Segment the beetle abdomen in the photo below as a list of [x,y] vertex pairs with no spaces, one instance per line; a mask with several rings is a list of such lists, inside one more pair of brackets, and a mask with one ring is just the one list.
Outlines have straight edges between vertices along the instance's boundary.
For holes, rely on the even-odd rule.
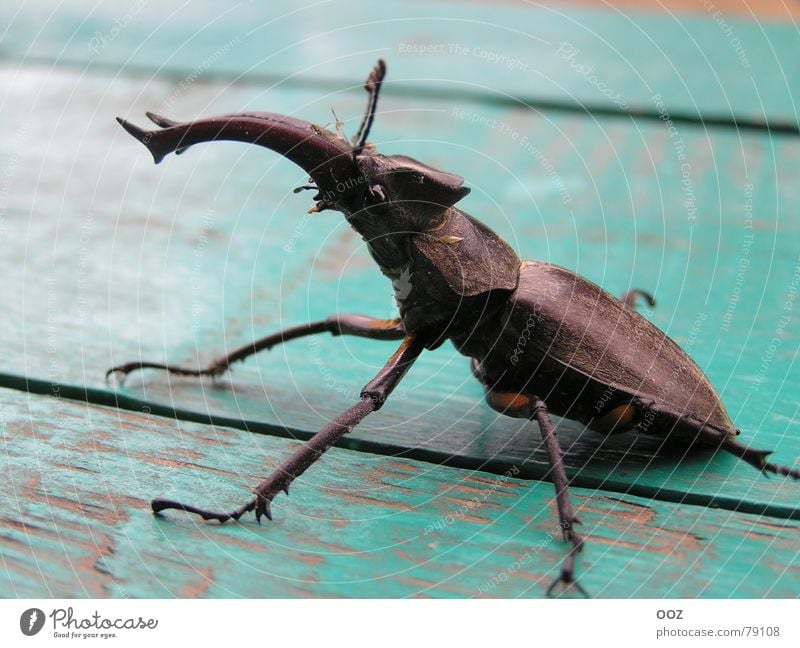
[[[699,419],[734,434],[736,430],[717,394],[700,368],[673,340],[643,317],[595,284],[564,268],[543,262],[527,261],[522,264],[519,286],[494,324],[502,326],[503,334],[491,350],[478,356],[490,382],[494,376],[503,389],[533,392],[546,401],[554,413],[591,424],[633,398],[653,402],[674,412]],[[658,433],[664,430],[666,421],[662,421],[649,432]]]

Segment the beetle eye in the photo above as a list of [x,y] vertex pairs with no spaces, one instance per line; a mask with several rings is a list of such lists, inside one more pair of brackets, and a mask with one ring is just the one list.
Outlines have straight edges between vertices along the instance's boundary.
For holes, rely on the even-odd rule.
[[371,214],[377,215],[385,213],[388,209],[389,205],[384,186],[379,184],[375,184],[368,187],[364,195],[363,204],[363,208]]

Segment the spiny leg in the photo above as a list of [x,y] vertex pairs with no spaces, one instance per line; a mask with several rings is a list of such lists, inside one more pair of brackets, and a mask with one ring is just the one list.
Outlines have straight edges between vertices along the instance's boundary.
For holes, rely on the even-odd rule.
[[656,307],[656,302],[652,294],[646,291],[638,289],[631,289],[622,295],[619,299],[627,306],[633,309],[637,308],[638,300],[639,296],[643,298],[651,308]]
[[574,568],[575,554],[583,548],[583,540],[574,530],[574,524],[579,523],[574,513],[568,491],[568,482],[561,452],[551,418],[544,402],[538,398],[534,398],[533,409],[533,417],[538,423],[546,448],[551,465],[556,494],[560,523],[564,537],[572,546],[562,565],[560,577],[555,580],[547,590],[547,594],[551,595],[556,586],[561,582],[568,587],[573,586],[584,596],[589,597],[585,591],[575,579],[574,574]]
[[800,470],[768,462],[767,458],[773,451],[758,450],[744,445],[735,440],[735,436],[739,434],[738,430],[730,431],[714,425],[695,416],[683,414],[666,405],[662,405],[642,398],[636,398],[631,402],[644,413],[649,412],[655,414],[670,417],[680,424],[693,430],[696,440],[707,445],[718,447],[742,459],[765,474],[774,474],[795,479],[800,479]]
[[205,376],[218,376],[226,372],[232,363],[240,361],[263,350],[268,350],[277,345],[306,336],[327,332],[335,336],[348,335],[381,340],[393,340],[402,339],[405,335],[400,319],[383,320],[355,314],[336,314],[325,319],[285,329],[243,346],[229,354],[214,361],[204,368],[194,369],[168,364],[140,361],[136,361],[113,367],[106,372],[106,379],[115,374],[124,378],[135,370],[152,369],[164,370],[177,375],[200,377]]
[[203,519],[224,522],[238,519],[246,513],[255,510],[257,521],[263,515],[271,519],[270,505],[274,497],[282,490],[287,494],[290,484],[343,436],[350,431],[370,413],[379,409],[425,347],[419,338],[407,337],[378,374],[362,388],[360,400],[329,423],[300,448],[269,477],[261,482],[254,490],[256,497],[231,513],[216,513],[170,500],[158,498],[151,502],[152,510],[156,513],[169,509],[176,509],[200,515]]
[[509,416],[534,420],[538,423],[551,466],[560,524],[564,538],[573,545],[562,564],[560,576],[548,588],[547,593],[549,597],[557,585],[564,584],[567,588],[573,587],[584,596],[588,598],[588,594],[576,580],[574,574],[575,554],[583,548],[583,539],[574,531],[574,525],[579,523],[569,498],[567,477],[561,452],[554,427],[545,403],[540,398],[520,393],[487,390],[487,401],[493,409]]
[[768,462],[767,457],[773,452],[758,450],[747,447],[728,436],[723,442],[721,447],[728,452],[744,460],[765,474],[773,473],[785,477],[791,477],[796,480],[800,479],[800,470]]

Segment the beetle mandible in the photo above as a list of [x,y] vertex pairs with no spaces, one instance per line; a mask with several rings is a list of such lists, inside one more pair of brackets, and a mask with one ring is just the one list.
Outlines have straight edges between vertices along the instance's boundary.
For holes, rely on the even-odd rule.
[[[353,141],[312,123],[273,113],[240,113],[181,123],[147,112],[159,129],[146,131],[118,117],[126,131],[147,146],[157,164],[170,152],[179,154],[195,144],[218,140],[232,140],[260,145],[282,154],[305,170],[312,184],[296,189],[316,189],[314,211],[339,210],[364,241],[382,273],[404,290],[397,297],[399,318],[387,320],[345,313],[283,330],[239,349],[202,369],[139,361],[117,366],[107,372],[124,377],[132,371],[150,368],[191,376],[218,376],[234,362],[287,341],[324,332],[403,342],[384,366],[361,390],[360,400],[329,423],[253,489],[255,496],[235,511],[220,514],[159,497],[151,502],[154,513],[175,508],[225,523],[253,511],[259,523],[263,515],[271,519],[270,503],[340,438],[371,413],[380,408],[420,354],[450,340],[460,353],[470,358],[472,372],[485,388],[487,404],[500,413],[537,422],[549,457],[561,529],[570,548],[548,594],[560,583],[585,593],[575,578],[575,558],[584,543],[575,529],[576,518],[568,492],[568,481],[550,413],[575,420],[604,435],[633,430],[690,446],[696,444],[719,448],[738,456],[761,471],[800,479],[800,471],[767,462],[768,452],[749,448],[734,439],[739,433],[708,379],[690,357],[664,333],[634,310],[636,299],[641,296],[653,304],[650,294],[632,290],[619,299],[568,269],[540,261],[521,261],[509,245],[484,224],[454,206],[469,193],[461,177],[432,168],[404,155],[383,156],[367,143],[386,66],[381,59],[365,81],[369,104]],[[636,359],[627,351],[635,338]]]

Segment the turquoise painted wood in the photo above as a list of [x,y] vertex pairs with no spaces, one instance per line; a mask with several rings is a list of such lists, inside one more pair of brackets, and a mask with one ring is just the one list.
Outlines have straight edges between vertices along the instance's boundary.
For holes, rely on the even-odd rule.
[[143,6],[101,2],[90,11],[78,5],[59,7],[56,14],[47,0],[30,0],[21,8],[11,4],[0,10],[5,29],[1,54],[9,60],[73,66],[78,70],[101,69],[116,75],[120,70],[146,78],[168,75],[177,81],[217,75],[229,80],[252,79],[263,85],[290,83],[310,77],[329,82],[325,89],[337,92],[344,86],[359,87],[378,54],[391,60],[393,73],[387,89],[391,93],[394,83],[410,82],[424,91],[476,92],[496,100],[515,99],[533,103],[555,101],[610,109],[637,108],[658,112],[656,96],[661,94],[671,111],[697,115],[735,116],[797,124],[796,83],[800,68],[796,55],[800,37],[792,24],[754,22],[723,14],[722,22],[698,14],[627,12],[603,7],[482,3],[380,2],[333,0],[318,2],[289,2],[219,4],[205,0],[189,3],[173,0]]
[[[155,419],[146,413],[121,412],[63,400],[0,389],[0,436],[2,443],[0,494],[4,503],[0,519],[0,594],[7,597],[541,597],[566,549],[558,534],[551,485],[334,448],[285,496],[276,499],[273,522],[219,526],[179,514],[154,518],[146,502],[160,494],[231,507],[248,495],[250,484],[292,450],[294,443],[228,429]],[[800,577],[797,524],[726,511],[682,506],[576,488],[574,495],[588,543],[580,561],[583,585],[597,597],[794,597]]]
[[[473,190],[462,206],[505,236],[524,257],[546,259],[577,270],[616,294],[637,286],[655,292],[660,305],[645,314],[682,344],[708,373],[746,438],[788,465],[799,458],[796,298],[800,276],[796,137],[650,121],[526,109],[506,97],[603,105],[606,98],[575,66],[585,58],[632,104],[659,110],[651,95],[658,91],[670,113],[679,111],[796,120],[790,89],[797,87],[796,36],[782,26],[733,25],[752,57],[753,71],[743,67],[714,20],[654,18],[575,9],[461,6],[458,19],[440,20],[454,6],[430,4],[347,5],[362,18],[359,28],[335,1],[292,13],[272,4],[274,22],[253,33],[255,6],[180,10],[160,28],[161,18],[177,6],[166,2],[138,14],[94,53],[91,39],[110,34],[120,8],[106,3],[87,15],[69,7],[52,16],[35,0],[11,16],[1,7],[0,66],[0,263],[4,314],[0,322],[0,384],[20,386],[27,375],[53,384],[50,392],[110,397],[102,375],[111,365],[137,358],[195,363],[285,326],[345,310],[392,317],[392,290],[338,214],[302,216],[311,201],[290,191],[306,179],[298,169],[265,151],[230,143],[199,148],[159,166],[112,121],[117,114],[142,122],[145,109],[182,119],[246,109],[277,111],[328,124],[331,106],[353,133],[363,110],[362,78],[379,54],[389,59],[389,85],[372,135],[383,152],[408,154],[464,176]],[[178,379],[149,372],[132,379],[121,393],[144,405],[179,407],[186,416],[220,415],[239,427],[255,423],[272,437],[2,391],[4,502],[0,524],[2,594],[13,596],[539,596],[563,554],[563,544],[548,538],[556,520],[537,431],[527,423],[500,418],[486,407],[464,359],[447,347],[422,358],[385,408],[352,434],[348,450],[337,449],[280,503],[275,525],[216,528],[179,516],[154,520],[145,505],[156,494],[237,504],[254,481],[292,449],[284,428],[304,438],[346,407],[393,349],[391,343],[324,338],[295,343],[247,362],[218,382]],[[582,583],[601,596],[797,596],[797,547],[798,485],[763,478],[731,457],[661,455],[652,441],[622,435],[607,442],[564,420],[558,427],[589,541]],[[401,53],[401,45],[437,42],[468,44],[469,55]],[[510,70],[481,58],[480,50],[532,61],[529,71]],[[475,468],[530,477],[493,487],[495,477]],[[571,59],[556,50],[564,39],[581,52]],[[320,52],[340,51],[342,60],[320,62]],[[485,504],[455,516],[475,496]],[[770,511],[763,518],[728,509]],[[458,463],[463,469],[437,467],[429,461]],[[713,75],[696,62],[706,55]]]
[[[6,160],[15,162],[1,253],[11,314],[2,327],[3,370],[76,385],[102,386],[106,368],[138,357],[194,364],[278,328],[348,310],[386,317],[396,313],[389,283],[376,271],[360,242],[335,213],[303,217],[310,199],[290,193],[304,179],[300,171],[267,152],[233,144],[203,147],[159,166],[109,118],[116,114],[140,114],[169,95],[169,83],[153,81],[139,98],[141,81],[32,71],[3,110],[11,129],[2,144]],[[800,342],[795,327],[782,323],[797,291],[796,220],[798,197],[789,178],[799,147],[795,138],[680,129],[686,162],[677,159],[673,139],[661,124],[637,125],[575,117],[539,118],[513,108],[459,103],[458,109],[511,128],[534,144],[532,150],[493,130],[453,116],[450,102],[388,99],[374,134],[383,150],[410,153],[437,166],[462,172],[474,190],[463,206],[495,228],[525,257],[543,258],[577,270],[617,294],[634,285],[652,290],[661,302],[649,316],[684,345],[708,373],[744,434],[754,445],[777,450],[777,459],[788,464],[800,457],[795,359]],[[393,348],[385,343],[322,338],[300,341],[242,365],[217,385],[148,373],[130,381],[126,392],[160,403],[311,431],[347,406]],[[521,467],[540,477],[548,468],[533,426],[492,413],[463,359],[447,347],[423,358],[386,408],[352,436],[385,443],[389,452],[412,447],[434,451],[441,460],[454,455]],[[691,456],[679,467],[676,457],[654,458],[655,442],[624,436],[598,447],[601,438],[567,422],[560,428],[568,462],[584,485],[624,490],[635,484],[643,495],[674,498],[682,492],[781,507],[782,515],[798,515],[796,486],[765,478],[732,457]],[[202,115],[255,107],[256,90],[212,84],[190,88],[174,111],[182,118],[213,97]],[[269,109],[325,119],[331,104],[311,90],[275,90]],[[337,97],[336,112],[353,123],[361,113],[363,97]],[[690,164],[694,206],[688,211],[680,165]],[[50,121],[51,102],[38,98],[50,86],[64,117]]]

